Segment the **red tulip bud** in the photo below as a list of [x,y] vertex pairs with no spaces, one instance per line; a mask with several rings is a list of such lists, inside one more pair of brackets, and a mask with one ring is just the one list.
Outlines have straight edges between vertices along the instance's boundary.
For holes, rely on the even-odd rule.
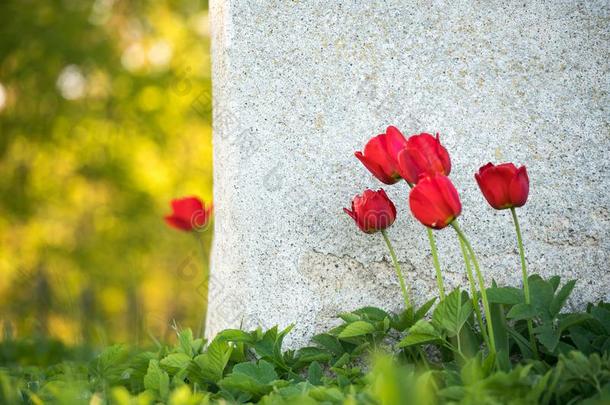
[[456,218],[461,214],[461,203],[457,191],[448,177],[441,174],[436,174],[432,176],[422,177],[411,191],[409,197],[409,202],[412,213],[420,222],[426,226],[437,229],[441,229],[447,226]]
[[179,199],[175,199],[171,201],[172,210],[173,210],[172,214],[165,217],[165,220],[169,226],[185,231],[194,231],[204,229],[209,222],[211,215],[212,209],[211,205],[206,208],[200,199],[196,197],[186,197]]
[[441,145],[438,133],[435,138],[431,134],[425,133],[409,137],[404,148],[399,152],[398,157],[399,170],[402,177],[410,183],[415,185],[422,175],[432,176],[437,173],[445,175],[449,175],[451,168],[451,164],[449,155],[446,149]]
[[389,125],[385,134],[381,134],[373,138],[365,145],[364,152],[356,152],[355,155],[373,175],[386,184],[393,184],[401,179],[398,167],[398,153],[403,149],[406,144],[406,140],[399,130],[395,127]]
[[512,163],[506,163],[495,166],[490,162],[480,168],[478,173],[475,174],[475,178],[484,196],[492,207],[499,210],[504,209],[523,206],[527,200],[529,192],[529,180],[525,165],[518,168]]
[[366,233],[373,233],[377,231],[385,229],[394,223],[396,216],[396,208],[383,189],[376,191],[368,189],[361,195],[356,195],[353,200],[351,210],[344,208],[344,210],[356,223],[361,230]]

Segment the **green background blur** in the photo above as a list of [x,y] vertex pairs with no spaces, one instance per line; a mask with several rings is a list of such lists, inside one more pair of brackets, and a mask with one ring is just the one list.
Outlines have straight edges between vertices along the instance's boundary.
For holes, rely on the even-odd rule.
[[166,340],[173,334],[172,326],[199,328],[205,309],[206,269],[201,256],[207,258],[212,231],[203,234],[203,246],[199,246],[193,235],[168,228],[163,221],[171,198],[194,194],[210,202],[212,177],[209,35],[206,2],[187,0],[164,1],[104,0],[48,0],[44,1],[0,0],[0,305],[3,339],[14,337],[54,337],[70,344],[146,343],[153,339]]

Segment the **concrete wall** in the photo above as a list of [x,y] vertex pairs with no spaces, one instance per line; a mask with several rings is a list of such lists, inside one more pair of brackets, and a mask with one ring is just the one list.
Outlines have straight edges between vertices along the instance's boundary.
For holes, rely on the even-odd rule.
[[[609,164],[610,152],[608,76],[609,8],[607,1],[482,1],[278,1],[212,0],[210,13],[213,38],[215,193],[216,224],[208,324],[210,334],[226,327],[297,323],[288,344],[299,344],[332,323],[335,314],[369,304],[397,310],[402,300],[381,235],[364,235],[342,210],[357,192],[382,186],[353,156],[370,137],[384,131],[388,123],[398,126],[406,135],[420,131],[439,132],[453,160],[452,178],[461,196],[464,209],[460,222],[478,252],[488,281],[520,284],[519,259],[509,213],[491,210],[478,190],[473,175],[482,163],[510,161],[527,165],[531,181],[530,200],[519,210],[530,271],[579,279],[572,305],[581,305],[587,300],[610,299]],[[406,183],[384,187],[396,204],[399,218],[389,232],[418,303],[435,293],[434,274],[425,231],[409,214]],[[451,228],[436,233],[442,265],[448,286],[467,286],[457,240]]]

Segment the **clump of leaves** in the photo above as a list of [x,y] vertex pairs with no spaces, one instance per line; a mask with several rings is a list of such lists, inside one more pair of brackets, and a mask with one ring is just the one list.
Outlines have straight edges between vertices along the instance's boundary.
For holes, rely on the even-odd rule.
[[[338,315],[343,324],[312,338],[311,345],[297,350],[283,350],[283,341],[292,328],[246,331],[231,329],[221,332],[211,341],[195,338],[189,329],[179,331],[176,345],[158,347],[155,351],[133,350],[120,346],[110,346],[88,362],[77,362],[66,352],[67,361],[52,365],[33,366],[27,349],[12,357],[0,371],[0,403],[45,403],[72,404],[107,403],[119,405],[165,403],[173,405],[227,403],[289,404],[518,403],[560,404],[577,402],[598,404],[610,402],[610,305],[606,303],[591,304],[582,312],[565,312],[564,306],[575,284],[572,280],[562,285],[558,276],[545,280],[538,276],[530,276],[532,303],[525,304],[523,291],[518,288],[493,286],[487,289],[497,345],[497,353],[490,353],[479,330],[472,299],[466,291],[455,290],[439,301],[431,300],[418,308],[411,307],[399,313],[392,313],[379,308],[367,307]],[[22,347],[14,342],[3,342],[0,348],[0,354],[8,347]],[[528,335],[527,320],[533,323],[533,337]],[[538,357],[531,351],[530,338],[534,339]]]

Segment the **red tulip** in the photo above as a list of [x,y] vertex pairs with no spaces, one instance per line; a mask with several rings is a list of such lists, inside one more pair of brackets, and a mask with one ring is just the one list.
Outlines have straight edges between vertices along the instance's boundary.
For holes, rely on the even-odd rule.
[[398,160],[400,175],[411,184],[416,184],[422,175],[426,175],[431,176],[437,173],[447,176],[450,172],[451,168],[451,164],[449,155],[446,149],[441,145],[438,133],[435,138],[430,134],[426,133],[422,133],[408,138],[406,145],[398,154]]
[[475,178],[484,196],[492,207],[499,210],[509,208],[522,206],[526,203],[529,192],[529,180],[525,165],[518,168],[512,163],[506,163],[494,166],[491,162],[480,168],[478,173],[475,174]]
[[389,185],[398,182],[401,178],[399,173],[397,157],[399,152],[406,146],[406,140],[399,130],[395,127],[389,125],[385,134],[381,134],[369,140],[364,149],[364,153],[358,151],[354,154],[374,176],[384,183]]
[[171,200],[172,214],[165,217],[167,224],[177,229],[185,231],[194,231],[204,229],[209,222],[212,210],[212,206],[205,207],[204,203],[198,198],[194,196]]
[[344,208],[344,210],[356,223],[361,230],[366,233],[373,233],[377,231],[385,229],[394,223],[396,216],[396,208],[383,189],[376,191],[366,189],[362,195],[356,195],[353,200],[351,210]]
[[440,174],[435,175],[421,178],[417,184],[411,191],[409,197],[409,202],[412,213],[420,222],[426,226],[437,229],[441,229],[447,226],[456,218],[461,214],[461,204],[458,193],[449,178]]

